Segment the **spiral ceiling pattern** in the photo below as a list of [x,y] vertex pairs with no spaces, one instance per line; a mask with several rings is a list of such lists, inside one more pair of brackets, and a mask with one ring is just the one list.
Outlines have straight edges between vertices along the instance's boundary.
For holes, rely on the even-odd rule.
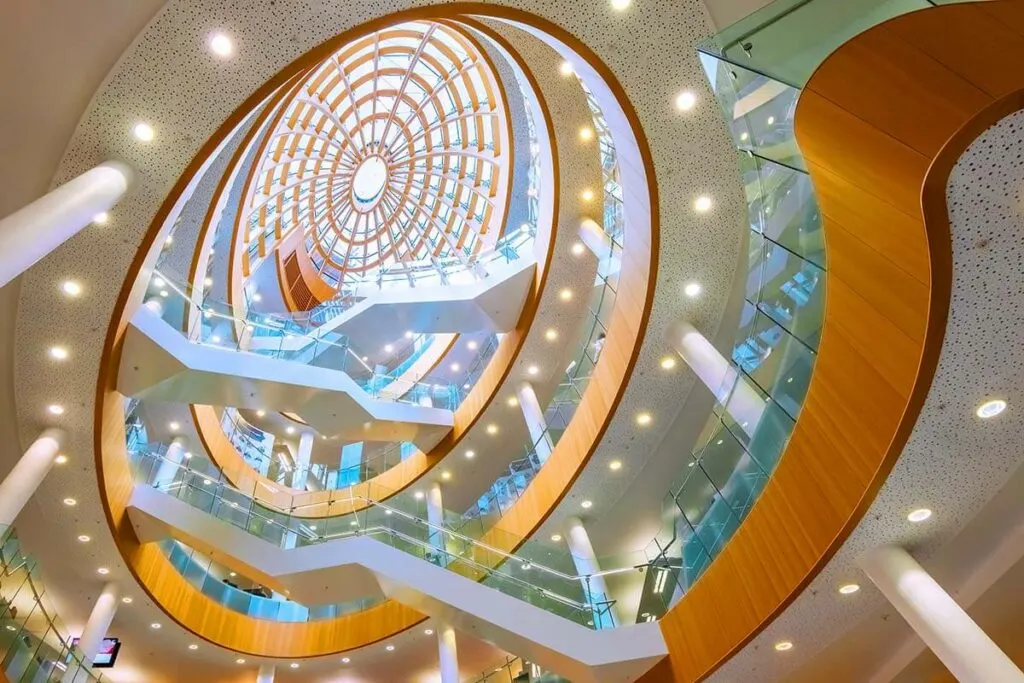
[[247,271],[273,250],[291,251],[304,248],[322,281],[339,291],[375,276],[412,284],[425,275],[444,282],[447,269],[469,267],[477,255],[500,238],[510,178],[508,120],[496,76],[474,41],[457,29],[435,22],[409,22],[378,31],[345,46],[312,70],[294,87],[265,134],[262,153],[247,188],[244,212]]

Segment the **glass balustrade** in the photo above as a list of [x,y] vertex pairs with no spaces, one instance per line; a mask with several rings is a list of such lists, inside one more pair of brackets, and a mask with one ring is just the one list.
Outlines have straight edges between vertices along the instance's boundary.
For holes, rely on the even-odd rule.
[[[575,575],[573,558],[565,551],[543,546],[531,540],[499,538],[489,529],[493,545],[479,541],[488,530],[477,527],[475,535],[426,522],[425,496],[412,492],[396,493],[371,484],[368,498],[356,497],[334,503],[352,512],[333,517],[311,519],[299,516],[304,505],[277,507],[255,500],[251,492],[239,491],[210,472],[210,465],[197,456],[184,463],[175,463],[162,456],[166,449],[159,445],[147,445],[130,454],[138,482],[145,483],[279,547],[287,549],[363,534],[536,606],[586,626],[613,624],[610,614],[613,603],[589,588],[593,577]],[[498,547],[511,547],[522,546],[515,554],[503,552]],[[377,498],[387,498],[387,504],[376,502]]]
[[0,655],[0,668],[7,681],[39,683],[95,683],[108,680],[83,662],[79,654],[71,649],[71,639],[67,629],[58,616],[41,580],[38,566],[34,559],[24,554],[13,527],[0,528]]
[[664,527],[647,548],[653,558],[645,583],[638,620],[656,619],[703,574],[742,523],[770,478],[786,446],[806,396],[820,340],[824,316],[827,258],[820,211],[794,135],[793,119],[802,86],[825,57],[854,35],[897,15],[943,3],[896,0],[848,3],[837,0],[778,0],[704,43],[699,56],[738,150],[750,228],[745,297],[731,360],[733,367],[727,385],[714,390],[719,399],[683,469],[664,500]]
[[257,583],[240,576],[226,567],[219,565],[210,558],[180,542],[168,539],[158,544],[171,563],[185,579],[207,597],[235,612],[255,618],[283,622],[305,622],[336,618],[368,609],[383,600],[371,597],[344,603],[312,606],[308,607],[273,593]]

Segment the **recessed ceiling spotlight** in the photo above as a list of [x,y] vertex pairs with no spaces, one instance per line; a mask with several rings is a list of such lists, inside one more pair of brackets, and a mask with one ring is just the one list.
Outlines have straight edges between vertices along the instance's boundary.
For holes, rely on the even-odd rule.
[[82,291],[81,285],[75,281],[71,280],[66,280],[61,285],[62,290],[67,296],[76,297],[80,295]]
[[539,367],[535,365],[530,365],[527,369],[527,373],[532,376],[536,376],[539,372]]
[[694,298],[698,296],[701,292],[702,288],[700,284],[695,282],[690,282],[685,285],[683,290],[685,295],[690,298]]
[[486,430],[487,434],[494,435],[498,433],[498,426],[494,423],[487,425]]
[[74,506],[77,504],[77,500],[73,498],[69,497],[66,497],[68,498],[63,499],[63,504],[70,507]]
[[233,44],[230,38],[225,34],[218,32],[211,37],[209,44],[211,51],[218,56],[228,58],[233,52]]
[[631,0],[611,0],[611,5],[614,10],[619,11],[623,11],[628,8],[631,4]]
[[838,590],[840,594],[845,595],[849,595],[858,592],[860,589],[860,585],[853,583],[840,586]]
[[179,430],[180,429],[180,425],[177,421],[173,421],[168,424],[169,431],[175,432]]
[[417,500],[422,500],[424,497],[424,493],[421,491],[416,491],[414,494],[414,498]]
[[109,574],[110,570],[106,567],[100,567],[96,569],[97,573],[101,575],[105,575]]
[[578,257],[581,256],[585,253],[586,249],[585,245],[582,242],[576,241],[571,248],[571,252],[573,255]]
[[87,543],[91,541],[91,537],[88,535],[82,534],[77,537],[77,540],[82,543]]
[[236,664],[244,664],[246,660],[243,658],[238,658],[235,660]]
[[106,225],[109,221],[109,213],[105,211],[95,215],[93,219],[93,223],[99,225]]
[[646,426],[652,423],[652,416],[648,412],[644,412],[636,415],[636,423],[641,426]]
[[198,649],[198,644],[193,643],[188,646],[189,651],[190,650],[192,650],[194,651]]
[[594,197],[594,192],[589,188],[583,190],[580,195],[581,199],[585,202],[590,202]]
[[351,659],[348,657],[344,657],[340,660],[343,664],[347,664],[351,662]]
[[552,342],[558,340],[558,332],[553,328],[549,328],[545,333],[545,339]]
[[1002,413],[1007,408],[1007,401],[1000,399],[992,399],[986,401],[979,406],[976,411],[976,415],[982,419],[988,419],[996,416]]
[[662,369],[667,370],[671,370],[676,367],[676,359],[671,356],[666,356],[661,360],[660,365]]
[[429,629],[429,628],[424,630],[424,634],[428,636],[430,636],[434,634],[434,633],[433,629]]
[[386,651],[391,652],[395,650],[395,646],[391,644],[389,644],[385,647]]
[[384,347],[384,352],[389,354],[393,352],[394,349],[392,344],[386,344]]
[[50,414],[58,416],[63,415],[65,411],[64,407],[58,404],[50,404],[47,409]]
[[158,293],[161,297],[166,298],[169,296],[169,292],[166,290],[162,290]]
[[571,63],[567,61],[563,61],[560,65],[559,70],[560,74],[567,77],[573,75],[574,71],[574,68]]
[[560,534],[556,533],[551,535],[550,540],[553,542],[559,542],[562,540],[562,536]]
[[158,630],[162,628],[162,624],[158,622],[155,622],[151,623],[150,627],[155,630]]
[[740,140],[743,141],[747,141],[749,138],[749,133],[747,132],[742,132],[740,136]]
[[592,501],[588,500],[583,500],[581,503],[581,507],[585,509],[587,509],[591,508],[593,504]]
[[689,111],[696,105],[696,96],[691,91],[685,91],[677,95],[675,102],[677,109],[681,111]]
[[441,475],[442,480],[447,481],[451,480],[451,473],[448,471],[443,471]]
[[932,515],[932,511],[927,508],[921,508],[910,512],[907,516],[908,520],[913,523],[919,523],[929,519]]
[[288,426],[285,431],[289,435],[294,435],[296,429],[292,426]]
[[455,372],[459,371],[461,367],[459,363],[452,363],[450,366],[451,371]]
[[479,343],[474,340],[472,340],[467,343],[467,348],[470,350],[475,350],[478,348],[478,344]]
[[58,454],[55,459],[55,464],[60,465],[66,464],[68,460],[67,456],[62,454]]
[[471,450],[467,450],[465,453],[465,457],[468,459],[473,459],[475,456],[475,451]]
[[505,401],[509,407],[516,407],[520,404],[516,396],[511,396]]
[[204,286],[208,287],[212,287],[214,280],[210,277],[208,277],[204,279]]
[[130,604],[133,602],[133,598],[130,596],[125,596],[120,600],[125,604]]
[[775,116],[769,116],[767,120],[767,124],[770,126],[774,124],[775,120]]
[[573,292],[570,288],[565,288],[560,291],[559,296],[561,300],[567,302],[573,300]]
[[609,469],[613,471],[619,471],[622,467],[622,462],[619,460],[614,460],[609,463]]
[[793,643],[789,641],[782,641],[774,644],[774,649],[779,652],[782,652],[790,650],[793,648]]
[[712,201],[710,197],[706,196],[700,196],[695,200],[693,205],[695,210],[700,213],[704,213],[708,211],[712,208]]
[[54,346],[49,349],[49,354],[53,359],[58,360],[66,360],[69,356],[68,352],[66,348],[61,346]]
[[584,142],[588,142],[592,140],[594,136],[594,130],[588,126],[585,126],[579,129],[579,139]]
[[149,142],[153,140],[155,136],[155,131],[148,123],[140,122],[133,127],[133,134],[140,142]]
[[297,662],[293,662],[289,665],[291,669],[298,669],[300,666],[301,665]]

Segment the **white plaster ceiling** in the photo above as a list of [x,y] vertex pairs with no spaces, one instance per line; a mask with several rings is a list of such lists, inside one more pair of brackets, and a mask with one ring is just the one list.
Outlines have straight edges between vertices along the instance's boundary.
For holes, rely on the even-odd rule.
[[[100,89],[78,127],[54,181],[61,182],[107,158],[123,158],[138,170],[138,183],[112,214],[109,225],[90,227],[28,273],[23,282],[18,317],[15,391],[22,448],[50,421],[44,406],[59,401],[69,410],[58,422],[70,430],[69,465],[53,473],[37,494],[25,532],[57,594],[66,593],[69,621],[80,623],[101,583],[93,571],[99,561],[110,566],[113,578],[132,584],[106,529],[100,507],[92,457],[92,417],[96,375],[103,336],[126,268],[154,212],[197,148],[243,98],[283,64],[356,20],[423,2],[348,3],[251,0],[170,2],[128,51]],[[671,3],[636,0],[627,13],[615,13],[604,0],[590,2],[525,0],[513,4],[535,11],[570,30],[600,54],[618,76],[637,111],[653,150],[661,195],[662,245],[657,300],[637,373],[644,386],[629,389],[606,439],[608,453],[649,452],[660,442],[692,380],[680,374],[665,377],[654,370],[664,347],[664,328],[678,317],[703,321],[708,334],[715,333],[728,300],[745,230],[745,212],[732,150],[692,48],[712,31],[703,6],[695,0]],[[211,30],[223,29],[236,40],[237,55],[227,62],[216,59],[204,47]],[[136,120],[147,120],[158,131],[155,142],[141,146],[129,133]],[[683,115],[672,107],[676,94],[685,88],[698,92],[699,106]],[[58,283],[72,276],[86,288],[82,298],[70,301],[59,294]],[[72,357],[66,365],[55,365],[46,357],[45,348],[56,342],[68,346]],[[714,197],[715,211],[698,217],[689,210],[694,198],[702,193]],[[169,623],[154,642],[164,648],[189,636]],[[684,281],[700,280],[706,293],[697,300],[685,300],[680,293]],[[654,426],[636,433],[632,416],[644,409],[654,412]],[[86,549],[72,540],[85,528],[95,539]],[[56,502],[68,494],[80,499],[77,508],[65,508]],[[622,497],[595,492],[594,499],[609,502]],[[137,638],[148,640],[138,622],[130,625]]]
[[[953,249],[953,280],[950,315],[935,378],[909,442],[884,487],[855,531],[827,566],[787,610],[709,680],[715,683],[802,680],[796,672],[820,651],[885,604],[854,561],[866,549],[889,543],[907,546],[925,563],[972,519],[1024,460],[1020,438],[1024,425],[1024,318],[1018,313],[1024,297],[1024,244],[1020,232],[1024,214],[1021,201],[1024,184],[1024,112],[1003,119],[972,143],[956,165],[946,188]],[[1010,407],[1000,416],[984,422],[974,415],[976,407],[989,397],[1007,400]],[[905,519],[909,512],[923,506],[935,511],[930,520],[914,526]],[[867,680],[883,656],[875,651],[870,661],[862,661],[864,677],[853,671],[851,680]],[[839,596],[837,586],[851,582],[860,583],[862,590],[852,596]],[[773,651],[774,642],[792,640],[795,648],[782,654]],[[1012,528],[1015,520],[999,516],[992,522]],[[976,559],[967,554],[958,561],[972,566]]]

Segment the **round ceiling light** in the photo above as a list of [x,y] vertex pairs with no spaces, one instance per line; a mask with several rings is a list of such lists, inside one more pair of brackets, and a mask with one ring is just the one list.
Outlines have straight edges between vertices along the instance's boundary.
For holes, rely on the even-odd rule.
[[928,520],[932,515],[932,511],[927,508],[921,508],[910,512],[907,516],[908,521],[914,523],[918,523]]
[[699,196],[694,202],[694,208],[697,212],[702,213],[709,211],[712,207],[712,201],[710,197],[706,196]]
[[859,591],[861,587],[857,584],[853,583],[841,585],[838,590],[840,594],[845,595],[850,595]]
[[211,37],[209,44],[211,51],[218,56],[228,58],[233,52],[233,44],[230,38],[226,35],[222,33],[216,33]]
[[993,399],[983,402],[976,410],[976,415],[982,419],[989,419],[998,415],[1005,411],[1007,404],[1006,400],[998,399]]
[[80,295],[82,291],[81,285],[72,280],[66,280],[61,285],[62,290],[68,297],[76,297]]
[[702,286],[698,283],[692,282],[685,285],[684,290],[685,295],[690,298],[694,298],[700,294],[702,290]]
[[774,649],[779,652],[784,652],[792,649],[794,644],[790,641],[782,641],[774,644]]
[[133,134],[140,142],[151,142],[155,137],[155,131],[148,123],[140,122],[133,127]]
[[689,111],[696,105],[696,97],[692,92],[684,91],[677,96],[675,102],[677,109],[681,111]]

